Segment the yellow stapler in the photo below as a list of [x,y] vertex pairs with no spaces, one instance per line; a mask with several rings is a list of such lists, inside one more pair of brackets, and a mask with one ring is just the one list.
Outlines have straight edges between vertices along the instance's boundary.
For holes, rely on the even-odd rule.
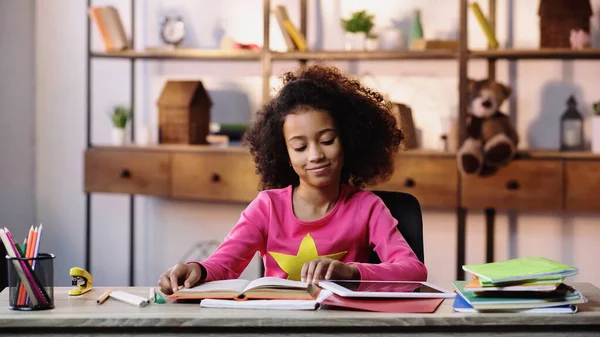
[[83,269],[78,267],[74,267],[70,269],[70,275],[72,278],[72,285],[77,286],[77,288],[69,291],[69,296],[76,296],[81,295],[91,290],[94,279],[90,273]]

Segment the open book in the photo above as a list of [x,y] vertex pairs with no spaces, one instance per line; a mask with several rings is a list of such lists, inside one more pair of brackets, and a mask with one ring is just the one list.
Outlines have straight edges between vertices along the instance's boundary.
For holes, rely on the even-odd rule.
[[263,277],[252,281],[241,279],[224,280],[207,282],[192,288],[182,288],[169,297],[175,299],[204,299],[208,298],[215,299],[234,299],[238,300],[257,299],[274,299],[297,300],[315,300],[320,288],[308,283],[304,282],[289,280],[273,277]]

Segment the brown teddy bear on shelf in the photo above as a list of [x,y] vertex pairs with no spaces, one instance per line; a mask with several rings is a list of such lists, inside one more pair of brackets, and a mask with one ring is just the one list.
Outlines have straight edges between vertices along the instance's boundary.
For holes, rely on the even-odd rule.
[[511,94],[511,88],[497,82],[486,79],[482,80],[476,80],[468,79],[468,97],[466,138],[457,153],[459,170],[463,174],[471,174],[485,176],[494,173],[498,168],[507,164],[515,155],[519,139],[514,127],[506,114],[502,113],[499,109],[502,104]]

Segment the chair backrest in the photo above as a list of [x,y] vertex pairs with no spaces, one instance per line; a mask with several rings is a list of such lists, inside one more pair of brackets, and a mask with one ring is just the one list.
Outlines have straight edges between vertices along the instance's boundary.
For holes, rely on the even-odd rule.
[[[393,216],[398,222],[397,228],[418,257],[420,261],[424,263],[424,254],[423,231],[422,215],[420,205],[417,199],[412,195],[404,192],[384,191],[373,191],[376,195],[380,197]],[[374,251],[370,260],[372,264],[382,262]]]
[[8,278],[7,261],[5,257],[6,257],[7,253],[5,248],[4,246],[0,241],[0,291],[1,291],[6,287],[8,286]]

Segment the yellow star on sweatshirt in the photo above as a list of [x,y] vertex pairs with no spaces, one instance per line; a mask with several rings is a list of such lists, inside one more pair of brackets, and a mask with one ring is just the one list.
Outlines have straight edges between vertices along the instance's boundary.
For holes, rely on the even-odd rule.
[[313,238],[308,233],[302,240],[296,255],[291,255],[269,251],[269,253],[277,263],[282,270],[288,274],[288,279],[293,280],[300,280],[301,271],[304,264],[318,258],[329,258],[339,260],[348,251],[345,251],[338,253],[319,256],[316,245]]

